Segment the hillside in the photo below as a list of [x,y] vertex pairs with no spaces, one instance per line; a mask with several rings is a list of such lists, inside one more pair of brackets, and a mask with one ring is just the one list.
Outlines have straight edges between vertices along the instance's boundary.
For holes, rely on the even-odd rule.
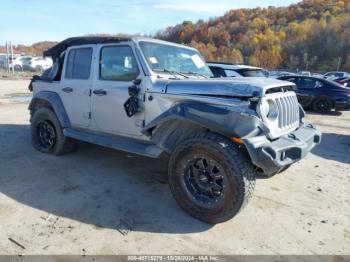
[[[187,21],[158,32],[155,37],[192,46],[200,50],[207,60],[240,63],[245,63],[270,69],[277,68],[323,71],[335,70],[340,61],[340,69],[350,71],[350,0],[306,0],[288,7],[275,7],[231,10],[221,17],[213,18],[206,21],[200,20],[196,22]],[[41,55],[43,51],[56,43],[44,41],[28,46],[21,45],[15,46],[15,52],[29,54]]]
[[205,21],[201,20],[195,23],[187,21],[159,32],[156,37],[166,40],[190,45],[200,50],[207,60],[215,60],[240,63],[247,63],[268,68],[309,69],[320,71],[335,70],[340,59],[342,69],[350,71],[350,0],[333,1],[329,0],[305,0],[297,4],[286,7],[277,7],[230,10],[223,16]]

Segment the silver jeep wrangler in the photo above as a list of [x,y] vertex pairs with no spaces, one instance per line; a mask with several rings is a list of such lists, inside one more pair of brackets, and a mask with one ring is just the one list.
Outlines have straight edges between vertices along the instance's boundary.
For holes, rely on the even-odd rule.
[[171,191],[181,207],[191,215],[207,223],[218,223],[228,220],[237,214],[252,196],[256,175],[272,176],[284,170],[304,157],[316,145],[320,143],[321,135],[312,125],[304,122],[304,112],[297,100],[292,83],[265,78],[225,78],[215,79],[198,51],[185,46],[153,39],[140,38],[92,37],[77,37],[68,39],[45,51],[44,55],[52,58],[55,64],[40,77],[34,77],[29,87],[33,92],[33,98],[30,104],[32,141],[35,148],[42,152],[58,155],[70,152],[75,148],[75,141],[79,140],[150,157],[157,158],[163,153],[169,154],[168,178]]

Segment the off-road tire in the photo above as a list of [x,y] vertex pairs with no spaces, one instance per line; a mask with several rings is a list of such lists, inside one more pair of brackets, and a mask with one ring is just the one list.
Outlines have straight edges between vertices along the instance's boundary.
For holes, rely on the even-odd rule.
[[[54,112],[48,108],[40,108],[35,110],[31,119],[31,133],[32,143],[35,148],[40,152],[52,154],[57,155],[61,155],[72,152],[75,149],[76,145],[75,141],[63,135],[63,132],[59,121],[56,116]],[[55,133],[55,137],[53,145],[49,148],[44,148],[40,142],[40,136],[38,130],[39,125],[44,122],[53,127]]]
[[[248,202],[253,193],[255,185],[255,169],[250,160],[245,149],[240,147],[225,137],[215,133],[205,132],[185,140],[178,145],[173,152],[170,157],[168,169],[169,183],[172,194],[181,207],[190,215],[204,222],[212,224],[220,223],[228,220],[235,216]],[[184,163],[188,162],[190,158],[199,154],[207,156],[222,165],[228,183],[219,205],[214,208],[204,208],[198,205],[189,197],[183,184],[184,174]]]
[[[325,113],[329,113],[331,110],[333,106],[331,105],[333,104],[331,100],[329,98],[325,97],[319,97],[314,100],[312,104],[313,111],[324,114]],[[321,103],[324,106],[320,106]]]

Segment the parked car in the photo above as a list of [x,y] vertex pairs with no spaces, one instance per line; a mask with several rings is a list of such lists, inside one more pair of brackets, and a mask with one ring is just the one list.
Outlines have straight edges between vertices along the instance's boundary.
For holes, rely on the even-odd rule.
[[53,62],[51,58],[45,57],[47,58],[41,57],[33,57],[28,61],[29,62],[25,64],[27,69],[28,68],[31,71],[35,71],[39,73],[41,73],[48,69],[52,66]]
[[278,78],[281,80],[292,82],[296,84],[297,88],[296,92],[297,94],[299,103],[305,108],[310,108],[318,112],[322,113],[326,113],[333,109],[338,110],[348,110],[350,107],[350,88],[347,88],[333,81],[328,80],[315,77],[297,76],[286,76]]
[[272,78],[278,78],[284,76],[292,76],[297,74],[291,72],[285,71],[279,71],[271,70],[269,73],[269,77]]
[[58,155],[70,152],[75,148],[75,140],[81,140],[120,150],[155,158],[159,157],[162,153],[169,154],[168,178],[171,191],[181,207],[191,215],[205,222],[218,223],[230,219],[242,209],[252,195],[257,173],[270,176],[281,172],[305,156],[315,146],[320,143],[321,135],[312,125],[304,122],[304,111],[299,107],[293,83],[266,78],[215,78],[197,50],[186,46],[148,38],[78,37],[68,39],[45,51],[43,55],[52,57],[55,63],[45,77],[34,77],[29,87],[34,93],[29,107],[31,116],[31,136],[34,147],[41,152]]
[[336,78],[344,77],[349,74],[347,72],[335,71],[331,71],[333,72],[328,72],[323,75],[323,76],[325,79]]
[[323,78],[323,75],[318,73],[311,73],[311,76],[321,78]]
[[215,77],[266,77],[264,72],[262,68],[254,67],[246,65],[240,65],[227,63],[215,62],[207,62],[208,65],[214,76]]
[[32,57],[26,56],[21,56],[14,58],[13,61],[11,61],[9,65],[12,70],[13,67],[15,71],[21,71],[23,70],[23,66],[32,59]]
[[311,72],[307,71],[301,71],[300,70],[299,75],[306,76],[311,76],[312,75]]

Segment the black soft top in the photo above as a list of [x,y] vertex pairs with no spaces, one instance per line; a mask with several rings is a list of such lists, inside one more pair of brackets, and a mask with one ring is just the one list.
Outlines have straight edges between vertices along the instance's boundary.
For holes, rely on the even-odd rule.
[[124,37],[110,37],[96,36],[93,36],[89,37],[72,37],[60,42],[51,48],[43,52],[44,57],[50,57],[54,60],[59,57],[61,53],[71,46],[82,45],[90,44],[109,43],[116,43],[126,41],[130,41],[131,39],[132,38]]

